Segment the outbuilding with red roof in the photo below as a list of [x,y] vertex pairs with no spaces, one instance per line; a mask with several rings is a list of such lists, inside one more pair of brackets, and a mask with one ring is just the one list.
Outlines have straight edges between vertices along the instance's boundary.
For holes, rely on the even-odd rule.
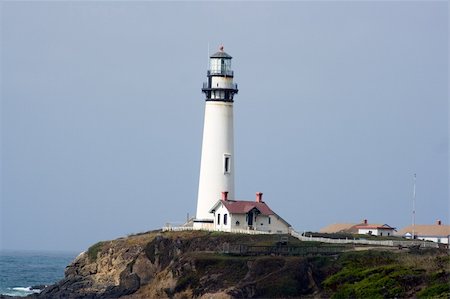
[[360,225],[358,225],[354,228],[358,229],[358,234],[365,234],[379,236],[393,236],[396,227],[392,227],[386,224],[369,224],[367,220],[363,220],[365,221]]

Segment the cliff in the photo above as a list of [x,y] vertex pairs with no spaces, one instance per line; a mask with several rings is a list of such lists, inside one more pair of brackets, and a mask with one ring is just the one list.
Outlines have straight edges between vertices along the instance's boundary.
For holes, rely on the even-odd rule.
[[[450,294],[449,283],[449,258],[447,253],[434,250],[411,252],[404,250],[370,250],[356,251],[351,247],[340,247],[289,239],[288,245],[278,243],[273,235],[245,235],[211,232],[162,232],[155,231],[110,241],[99,242],[80,255],[66,268],[65,277],[62,281],[43,290],[36,298],[242,298],[281,297],[388,297],[441,296],[446,299]],[[264,254],[264,251],[282,249],[295,255]],[[245,254],[229,254],[236,249],[245,248]]]

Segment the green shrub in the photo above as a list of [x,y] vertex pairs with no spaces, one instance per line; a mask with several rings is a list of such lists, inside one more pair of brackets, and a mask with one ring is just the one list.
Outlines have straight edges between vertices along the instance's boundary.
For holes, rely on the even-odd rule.
[[105,243],[105,242],[102,242],[102,241],[95,244],[90,247],[89,248],[87,252],[88,257],[91,262],[92,262],[96,261],[98,254],[99,253],[101,252]]
[[450,298],[450,286],[448,282],[443,282],[445,283],[441,283],[435,284],[426,288],[422,290],[417,294],[419,299],[420,298]]
[[335,292],[332,298],[347,298],[351,297],[362,298],[391,298],[404,296],[406,291],[412,288],[422,280],[423,270],[415,270],[402,267],[398,265],[385,265],[374,267],[365,268],[362,266],[355,266],[355,264],[349,264],[340,271],[324,280],[323,286]]

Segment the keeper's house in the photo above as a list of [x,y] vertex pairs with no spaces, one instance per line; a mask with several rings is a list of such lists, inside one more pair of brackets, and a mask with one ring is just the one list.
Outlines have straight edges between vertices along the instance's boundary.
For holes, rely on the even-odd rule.
[[320,232],[323,233],[337,233],[360,234],[365,234],[377,236],[394,236],[395,228],[390,226],[386,224],[376,224],[368,223],[368,219],[364,219],[362,223],[357,224],[339,223],[330,225],[321,229]]
[[214,215],[214,227],[216,230],[230,232],[239,230],[256,231],[261,231],[269,233],[288,234],[291,229],[291,225],[270,209],[270,208],[262,199],[262,193],[260,192],[256,193],[256,201],[229,200],[227,197],[229,192],[222,192],[222,199],[220,200],[208,211]]
[[450,225],[443,225],[441,221],[437,219],[436,224],[430,225],[419,225],[409,226],[404,228],[399,231],[397,235],[412,239],[414,234],[414,239],[426,240],[444,244],[449,244],[450,234]]

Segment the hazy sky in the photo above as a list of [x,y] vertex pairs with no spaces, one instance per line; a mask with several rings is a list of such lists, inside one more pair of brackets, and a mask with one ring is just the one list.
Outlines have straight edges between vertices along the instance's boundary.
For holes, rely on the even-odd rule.
[[417,172],[417,224],[432,224],[438,219],[449,224],[448,35],[448,1],[352,2],[126,2],[49,2],[1,1],[1,249],[81,250],[98,241],[159,228],[167,222],[183,222],[188,214],[194,215],[196,206],[205,96],[201,92],[202,82],[206,80],[208,45],[212,54],[221,42],[231,56],[239,93],[235,98],[235,143],[236,197],[253,201],[256,191],[262,191],[267,203],[299,231],[314,230],[335,222],[358,222],[365,218],[374,223],[385,223],[400,228],[411,223],[413,174]]

